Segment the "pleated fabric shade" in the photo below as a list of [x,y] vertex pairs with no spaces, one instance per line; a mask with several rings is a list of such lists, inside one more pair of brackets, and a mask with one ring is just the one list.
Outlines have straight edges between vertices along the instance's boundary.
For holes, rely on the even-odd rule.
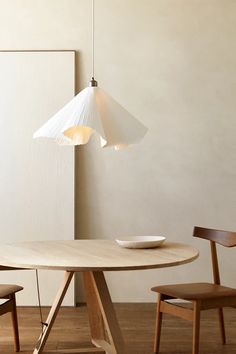
[[101,88],[97,87],[97,82],[93,79],[88,87],[83,90],[50,119],[38,130],[33,134],[33,138],[44,137],[55,139],[59,144],[66,145],[77,145],[86,144],[89,140],[94,131],[100,135],[102,147],[114,146],[117,150],[138,142],[143,138],[147,131],[147,128],[135,118],[117,102],[105,92]]

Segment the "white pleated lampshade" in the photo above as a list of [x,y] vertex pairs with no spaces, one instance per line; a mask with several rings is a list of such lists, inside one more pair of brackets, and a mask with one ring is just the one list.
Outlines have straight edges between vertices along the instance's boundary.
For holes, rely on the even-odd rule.
[[147,131],[147,128],[135,118],[117,102],[100,88],[95,86],[91,86],[84,89],[77,95],[48,121],[38,130],[33,135],[34,138],[42,137],[53,138],[60,144],[65,145],[75,145],[86,144],[89,140],[94,131],[100,134],[102,147],[114,146],[117,150],[129,145],[137,143],[143,138]]

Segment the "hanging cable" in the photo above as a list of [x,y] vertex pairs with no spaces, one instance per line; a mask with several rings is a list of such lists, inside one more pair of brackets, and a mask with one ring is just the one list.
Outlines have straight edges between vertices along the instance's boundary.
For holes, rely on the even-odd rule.
[[92,76],[94,79],[94,0],[92,0]]
[[39,280],[38,271],[36,268],[36,279],[37,291],[38,303],[40,315],[40,322],[42,327],[41,338],[42,338],[44,331],[45,327],[49,326],[48,325],[47,323],[43,321],[42,310],[40,294]]

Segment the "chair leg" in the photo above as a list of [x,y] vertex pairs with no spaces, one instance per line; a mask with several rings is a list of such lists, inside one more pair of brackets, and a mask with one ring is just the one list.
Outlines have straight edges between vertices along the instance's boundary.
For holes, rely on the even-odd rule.
[[222,344],[226,344],[226,336],[225,332],[224,317],[223,308],[219,308],[218,311],[219,321],[221,336],[222,340]]
[[162,298],[161,294],[158,294],[157,306],[156,319],[155,333],[154,348],[154,353],[157,354],[159,353],[160,339],[161,332],[162,320],[163,314],[160,310],[160,309]]
[[16,304],[15,295],[14,293],[11,297],[12,305],[12,309],[11,313],[12,321],[14,336],[14,343],[15,351],[18,352],[20,351],[19,333],[18,328],[18,324],[17,315]]
[[199,354],[199,346],[200,328],[200,312],[201,304],[199,301],[195,301],[194,303],[193,316],[193,339],[192,350],[192,354]]

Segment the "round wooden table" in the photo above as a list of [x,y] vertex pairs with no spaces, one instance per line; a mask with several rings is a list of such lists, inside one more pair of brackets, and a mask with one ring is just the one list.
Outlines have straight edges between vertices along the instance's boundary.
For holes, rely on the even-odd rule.
[[[198,257],[198,250],[189,245],[177,243],[165,242],[161,247],[149,249],[130,249],[122,248],[113,240],[68,240],[66,241],[44,241],[26,242],[11,244],[1,245],[0,265],[7,267],[30,269],[40,269],[61,270],[65,271],[64,279],[59,289],[47,319],[43,333],[40,337],[33,353],[36,354],[42,353],[47,339],[71,280],[75,272],[83,272],[83,276],[85,287],[92,341],[96,348],[72,350],[73,353],[88,353],[127,354],[123,339],[103,272],[108,271],[133,270],[160,268],[174,266],[190,262],[194,260]],[[63,353],[69,353],[71,350],[67,350]]]

